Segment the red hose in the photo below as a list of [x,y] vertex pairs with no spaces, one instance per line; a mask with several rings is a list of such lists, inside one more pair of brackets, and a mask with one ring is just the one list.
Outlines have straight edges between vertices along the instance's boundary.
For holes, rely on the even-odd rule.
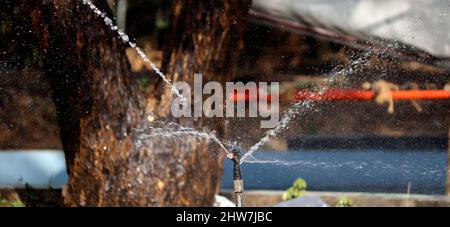
[[[374,99],[374,92],[370,91],[361,90],[345,89],[329,89],[322,92],[316,92],[308,90],[299,90],[293,99],[296,101],[310,100],[317,101],[366,101]],[[450,91],[444,90],[401,90],[397,91],[392,91],[392,95],[394,100],[427,100],[450,99]],[[250,98],[248,93],[244,94],[239,94],[235,93],[230,94],[230,100],[235,101],[241,101],[239,100],[248,101],[255,98]],[[270,102],[272,97],[269,95],[260,95],[258,92],[257,97],[260,100],[266,100]]]
[[[322,92],[315,92],[307,90],[301,90],[294,96],[294,100],[299,101],[305,100],[322,101],[361,101],[372,100],[374,97],[374,92],[370,91],[361,90],[343,89],[329,89]],[[401,90],[397,91],[392,91],[392,96],[394,100],[419,100],[417,99],[425,100],[450,99],[450,91],[444,90]]]
[[[235,102],[238,101],[248,101],[251,99],[253,100],[254,99],[253,95],[252,97],[250,97],[249,93],[246,92],[245,94],[238,94],[235,90],[235,92],[230,94],[229,99]],[[272,96],[270,95],[260,95],[258,91],[257,96],[258,100],[266,100],[269,102],[271,102]]]

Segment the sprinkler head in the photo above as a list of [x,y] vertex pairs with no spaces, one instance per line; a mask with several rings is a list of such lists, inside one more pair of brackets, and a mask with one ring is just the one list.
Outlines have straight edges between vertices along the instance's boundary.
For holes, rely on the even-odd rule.
[[226,154],[226,158],[233,161],[235,158],[235,154],[232,152],[230,152]]
[[236,161],[240,162],[240,158],[242,151],[242,149],[235,144],[234,144],[230,150],[229,154],[228,152],[226,156],[229,160]]
[[238,150],[231,150],[231,152],[229,152],[226,156],[228,159],[233,161],[234,162],[239,162],[240,164],[240,156],[241,152]]
[[233,173],[234,180],[241,180],[242,178],[240,167],[241,161],[240,162],[241,149],[237,147],[234,146],[231,150],[227,155],[227,158],[233,161],[234,164]]
[[233,169],[233,185],[234,191],[236,198],[236,205],[237,207],[241,207],[243,206],[243,202],[242,195],[244,191],[244,185],[240,167],[241,161],[240,162],[241,149],[236,146],[233,146],[233,147],[229,153],[227,153],[227,158],[233,161],[234,164]]

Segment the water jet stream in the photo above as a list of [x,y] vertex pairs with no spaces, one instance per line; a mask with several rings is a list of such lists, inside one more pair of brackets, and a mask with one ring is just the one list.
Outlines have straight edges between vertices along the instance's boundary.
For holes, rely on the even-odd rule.
[[313,102],[306,100],[306,101],[294,103],[291,107],[283,116],[278,126],[270,130],[266,131],[265,136],[260,139],[260,141],[255,144],[243,155],[241,159],[241,163],[242,163],[246,162],[249,157],[255,152],[259,149],[271,139],[281,132],[287,129],[289,124],[293,118],[295,118],[300,112],[300,110],[312,108]]
[[[249,160],[253,153],[257,151],[268,142],[272,138],[279,134],[287,129],[289,124],[295,117],[301,113],[305,113],[313,108],[316,103],[312,101],[314,97],[309,98],[308,96],[313,96],[314,93],[304,95],[303,99],[293,103],[289,109],[283,116],[278,126],[270,130],[266,131],[265,135],[244,154],[241,159],[241,163],[268,163],[267,160],[257,160],[254,156],[253,159],[255,160]],[[329,77],[324,80],[328,84],[332,84],[341,77],[346,77],[361,71],[365,67],[369,65],[371,55],[375,54],[377,55],[381,55],[394,47],[392,46],[388,46],[381,50],[375,49],[371,49],[358,56],[353,60],[343,66],[344,67],[337,66],[329,73]],[[270,163],[284,164],[289,165],[295,165],[295,162],[283,161],[274,161]],[[330,88],[325,87],[318,93],[324,93]]]
[[160,70],[145,54],[140,47],[136,46],[138,45],[130,40],[128,35],[116,25],[114,23],[112,19],[108,17],[105,13],[100,10],[89,0],[80,0],[83,4],[88,6],[96,15],[102,18],[104,22],[112,31],[116,31],[120,39],[125,43],[135,50],[145,63],[149,64],[153,70],[171,89],[172,94],[174,94],[183,102],[185,99],[173,85],[170,79],[167,78]]
[[[181,95],[177,89],[176,90],[170,79],[167,78],[156,65],[156,64],[151,61],[137,44],[131,41],[130,40],[128,35],[116,25],[114,24],[112,19],[99,9],[89,0],[81,0],[82,3],[90,8],[93,12],[93,13],[102,18],[104,22],[112,31],[116,31],[119,37],[123,42],[127,44],[137,52],[139,56],[145,63],[149,64],[153,70],[171,89],[172,94],[174,94],[180,99],[182,103],[186,101],[185,97]],[[173,122],[170,122],[171,126],[176,126],[179,130],[176,132],[164,132],[162,127],[158,129],[152,128],[158,132],[159,136],[173,137],[177,135],[184,134],[188,134],[200,138],[205,138],[214,142],[218,144],[225,152],[225,153],[229,153],[225,146],[214,134],[205,131],[201,132],[191,128],[188,128]]]
[[[263,160],[257,160],[253,157],[254,160],[249,160],[253,153],[257,151],[271,139],[288,128],[291,121],[298,115],[302,113],[305,113],[313,108],[314,103],[309,100],[305,100],[293,103],[289,110],[285,113],[280,121],[278,126],[270,130],[266,131],[265,135],[255,144],[246,151],[239,162],[244,163],[254,163]],[[102,18],[104,22],[111,30],[116,32],[121,40],[135,50],[143,61],[151,66],[154,72],[171,88],[172,94],[175,94],[183,102],[186,100],[173,85],[170,79],[167,78],[160,70],[145,54],[140,47],[130,40],[128,35],[114,24],[112,19],[111,19],[105,15],[107,14],[101,11],[89,0],[80,0],[83,4],[88,6],[96,15]],[[369,65],[369,61],[368,60],[372,54],[380,55],[395,47],[396,46],[389,45],[382,50],[369,50],[358,56],[343,67],[338,66],[330,73],[330,77],[325,80],[330,84],[340,77],[345,77],[360,72],[365,67]],[[161,136],[173,137],[182,134],[188,134],[200,138],[204,138],[217,143],[226,154],[230,153],[225,144],[231,148],[235,145],[227,144],[221,141],[212,133],[207,132],[206,130],[200,131],[190,128],[185,127],[172,121],[170,124],[177,127],[179,131],[165,132],[164,128],[152,129]],[[275,162],[282,162],[289,165],[286,161],[272,161]],[[323,92],[328,88],[324,88]]]

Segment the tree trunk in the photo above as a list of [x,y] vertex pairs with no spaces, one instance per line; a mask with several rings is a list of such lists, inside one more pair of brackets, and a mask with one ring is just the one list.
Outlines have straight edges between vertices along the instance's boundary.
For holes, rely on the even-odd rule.
[[447,171],[446,188],[446,194],[450,196],[450,126],[449,124],[448,137],[448,154],[447,167]]
[[[125,46],[108,27],[85,6],[79,1],[49,0],[29,1],[34,29],[38,37],[40,48],[44,56],[44,68],[51,81],[61,130],[61,137],[68,167],[69,183],[65,190],[65,203],[69,206],[204,206],[211,205],[219,188],[222,162],[221,155],[217,158],[213,158],[211,151],[217,149],[204,139],[194,137],[189,134],[177,134],[173,136],[161,135],[156,128],[163,126],[147,121],[147,114],[158,111],[158,116],[167,116],[170,97],[168,89],[156,89],[146,106],[135,91],[125,54]],[[207,73],[210,78],[226,79],[232,68],[244,20],[249,4],[247,0],[235,0],[222,3],[204,1],[193,1],[187,2],[178,0],[173,3],[172,14],[172,24],[173,32],[165,49],[165,72],[175,81],[181,79],[188,81],[194,72]],[[111,14],[105,1],[93,1],[101,10]],[[202,126],[198,122],[188,119],[192,126]],[[165,132],[177,129],[166,127]]]

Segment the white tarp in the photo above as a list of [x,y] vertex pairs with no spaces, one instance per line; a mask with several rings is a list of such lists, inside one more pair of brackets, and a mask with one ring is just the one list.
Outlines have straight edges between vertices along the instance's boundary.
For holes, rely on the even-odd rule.
[[372,40],[375,38],[403,43],[425,51],[436,57],[450,57],[450,0],[253,0],[252,10],[279,18],[297,22],[310,26],[323,28],[343,35],[347,35],[359,38],[363,40]]

